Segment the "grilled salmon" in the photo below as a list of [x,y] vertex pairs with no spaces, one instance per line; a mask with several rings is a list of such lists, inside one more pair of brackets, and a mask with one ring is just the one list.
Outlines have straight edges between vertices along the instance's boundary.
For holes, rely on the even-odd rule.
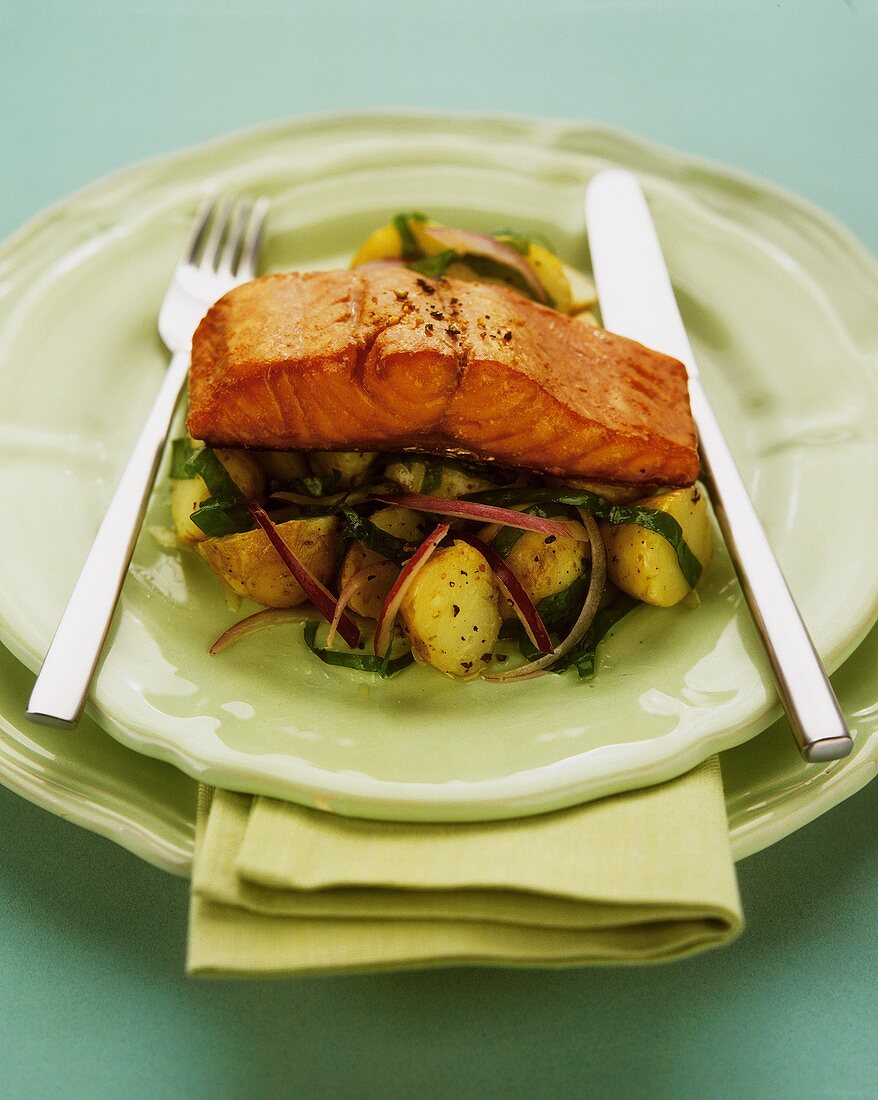
[[188,428],[192,436],[214,446],[299,450],[417,451],[470,457],[568,478],[581,478],[638,486],[685,486],[695,481],[699,467],[684,366],[674,359],[545,307],[502,285],[445,279],[430,280],[398,264],[374,264],[351,270],[270,275],[239,286],[211,307],[193,338]]

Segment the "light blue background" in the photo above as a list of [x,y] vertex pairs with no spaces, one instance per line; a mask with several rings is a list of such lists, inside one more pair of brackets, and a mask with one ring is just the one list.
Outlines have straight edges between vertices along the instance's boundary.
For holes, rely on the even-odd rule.
[[[876,913],[878,909],[878,788],[876,784],[796,836],[740,866],[748,927],[743,939],[725,951],[672,966],[638,971],[513,972],[477,970],[268,983],[190,983],[182,976],[187,887],[0,789],[0,1097],[489,1096],[747,1097],[874,1096],[878,1090]],[[252,0],[32,3],[0,3],[0,233],[93,177],[132,161],[282,115],[365,106],[428,106],[596,118],[767,176],[823,204],[878,250],[878,8],[865,0],[783,2],[430,0],[372,2]],[[19,520],[3,516],[3,536]]]

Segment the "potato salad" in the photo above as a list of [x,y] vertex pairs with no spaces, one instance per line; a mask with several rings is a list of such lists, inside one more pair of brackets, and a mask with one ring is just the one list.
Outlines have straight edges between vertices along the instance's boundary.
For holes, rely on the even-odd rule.
[[[218,654],[255,631],[292,621],[303,623],[302,638],[317,660],[388,677],[418,661],[449,677],[511,683],[570,670],[585,680],[594,674],[598,644],[620,619],[640,603],[669,608],[689,596],[712,558],[712,529],[705,493],[698,484],[659,491],[561,478],[451,454],[344,451],[291,451],[210,447],[185,436],[172,444],[170,503],[175,542],[198,555],[229,593],[263,606],[215,639],[210,651]],[[503,281],[536,298],[538,286],[548,307],[593,324],[594,291],[587,279],[565,267],[545,244],[506,231],[491,238],[445,227],[420,215],[402,215],[367,238],[353,263],[403,262],[432,276]]]

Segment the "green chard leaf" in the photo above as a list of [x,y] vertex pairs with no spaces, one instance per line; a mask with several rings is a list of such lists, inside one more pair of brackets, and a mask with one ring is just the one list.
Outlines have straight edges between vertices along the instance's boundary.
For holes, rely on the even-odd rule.
[[419,491],[422,494],[428,495],[432,493],[440,486],[442,478],[442,463],[429,459],[424,462],[424,473]]
[[244,502],[245,498],[219,458],[211,448],[206,447],[196,450],[191,454],[184,467],[186,477],[201,476],[213,497],[230,502]]
[[502,507],[507,507],[528,502],[540,503],[549,502],[579,507],[613,525],[636,524],[666,539],[675,550],[680,568],[688,584],[693,587],[697,584],[702,572],[701,564],[684,539],[681,527],[674,517],[657,509],[642,505],[628,505],[614,504],[589,491],[563,488],[509,488],[469,494],[465,499]]
[[[611,629],[641,602],[623,593],[618,593],[609,604],[599,610],[586,634],[575,649],[552,665],[548,671],[559,675],[575,667],[581,679],[591,679],[595,674],[597,649]],[[564,634],[573,624],[580,611],[588,582],[588,577],[581,577],[560,593],[539,602],[537,608],[546,625],[555,633]],[[500,636],[517,640],[519,652],[526,661],[532,661],[543,655],[534,647],[518,619],[505,622]]]
[[208,447],[193,451],[183,468],[185,477],[201,476],[211,494],[210,498],[190,515],[191,521],[209,538],[251,530],[252,518],[246,506],[246,499],[214,451]]
[[[501,527],[491,543],[494,550],[505,559],[514,547],[526,532],[522,529],[507,527]],[[524,509],[525,513],[543,518],[550,518],[558,516],[567,516],[568,509],[558,506],[548,506],[536,504]]]
[[620,592],[609,604],[599,610],[588,631],[580,643],[567,657],[562,663],[562,670],[571,667],[576,667],[580,679],[591,679],[595,676],[596,656],[598,646],[614,626],[641,602],[626,594]]
[[190,437],[182,437],[174,440],[171,445],[171,462],[169,475],[171,479],[179,480],[188,478],[192,475],[187,472],[187,463],[193,452],[193,445]]
[[439,253],[406,264],[409,269],[431,278],[440,278],[444,276],[452,263],[465,258],[453,250],[446,250]]
[[412,232],[409,223],[413,221],[425,223],[428,219],[425,214],[418,212],[397,214],[392,220],[400,236],[402,248],[402,259],[407,260],[416,260],[422,257],[423,253]]
[[409,651],[395,658],[381,657],[371,654],[321,648],[316,645],[316,638],[319,622],[310,620],[305,623],[304,634],[304,641],[311,652],[325,663],[361,671],[375,673],[386,679],[411,664],[414,659],[413,654]]
[[572,623],[578,616],[585,598],[586,592],[589,582],[589,574],[584,574],[573,581],[569,586],[558,592],[539,601],[537,605],[537,610],[545,625],[550,629],[556,629],[562,624]]
[[489,234],[496,239],[508,244],[521,254],[527,256],[533,243],[540,244],[555,256],[558,252],[549,241],[541,235],[533,233],[527,234],[517,230],[507,228]]
[[345,523],[342,534],[343,539],[356,539],[368,548],[401,566],[411,555],[414,549],[406,541],[382,530],[369,520],[348,508],[340,508]]
[[253,527],[252,517],[244,503],[236,503],[210,498],[189,516],[193,522],[207,537],[217,537],[249,531]]
[[297,479],[291,482],[293,491],[317,499],[332,495],[338,491],[341,480],[341,471],[332,467],[330,474],[326,476],[313,475]]
[[530,238],[521,234],[510,231],[504,231],[504,232],[492,234],[497,240],[509,245],[522,255],[527,256],[529,252],[531,242]]

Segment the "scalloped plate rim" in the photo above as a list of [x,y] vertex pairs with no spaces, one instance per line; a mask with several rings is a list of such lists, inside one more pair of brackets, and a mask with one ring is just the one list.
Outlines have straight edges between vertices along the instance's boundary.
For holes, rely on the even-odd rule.
[[[297,126],[314,127],[321,123],[351,119],[375,123],[385,120],[420,118],[463,123],[505,122],[546,132],[570,129],[609,136],[653,154],[670,164],[677,163],[753,187],[793,207],[827,229],[878,278],[878,263],[860,241],[838,220],[818,206],[777,185],[711,159],[682,152],[614,126],[571,119],[551,119],[501,112],[467,112],[365,109],[361,111],[334,111],[265,123],[141,161],[93,181],[41,211],[0,244],[0,258],[71,203],[81,200],[111,183],[133,178],[144,168],[171,163],[183,157],[222,148],[238,141],[288,133]],[[767,726],[780,708],[768,706],[738,737],[722,730],[709,740],[702,736],[664,758],[665,766],[653,761],[636,781],[663,782],[703,758],[705,745],[712,751],[730,748],[754,736],[753,725]],[[89,711],[106,727],[112,727],[121,742],[136,751],[148,747],[148,754],[183,767],[191,776],[215,782],[223,780],[229,774],[221,767],[209,766],[174,747],[156,745],[140,732],[132,729],[90,704]],[[388,800],[404,805],[414,784],[372,780],[364,784],[358,780],[354,794],[362,809],[372,800],[385,809]],[[559,794],[556,788],[548,806],[544,795],[538,809],[529,805],[527,793],[500,815],[492,812],[491,817],[533,813],[581,801],[581,795]],[[856,629],[836,649],[827,663],[832,670],[848,655],[873,624],[878,607],[872,607]],[[5,623],[0,623],[0,638],[32,670],[39,666],[40,656],[24,639],[8,633]],[[300,786],[302,795],[326,790],[326,783]],[[595,785],[587,797],[593,798],[620,788],[613,782],[606,791]],[[570,757],[549,769],[570,769],[578,757]],[[342,790],[337,776],[331,773],[335,792]],[[578,775],[570,784],[581,789],[583,776]],[[233,776],[240,777],[243,769],[236,763]],[[374,795],[364,794],[364,786],[376,788]],[[501,781],[506,788],[514,775]],[[433,806],[444,803],[434,795]],[[601,750],[590,750],[583,758]]]

